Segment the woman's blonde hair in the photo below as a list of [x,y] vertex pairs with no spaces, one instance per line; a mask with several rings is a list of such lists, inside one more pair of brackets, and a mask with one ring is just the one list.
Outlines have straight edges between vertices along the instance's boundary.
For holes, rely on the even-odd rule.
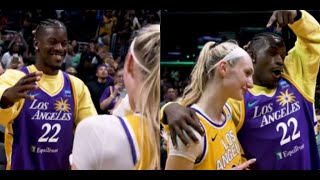
[[[206,43],[201,51],[196,64],[192,71],[191,76],[191,82],[184,90],[182,103],[186,106],[196,103],[200,98],[209,79],[213,78],[214,72],[213,66],[221,60],[232,51],[238,47],[237,41],[231,40],[219,44],[215,42],[210,42],[210,41]],[[232,67],[238,58],[227,61]]]
[[[138,68],[141,73],[142,79],[142,84],[139,95],[139,99],[137,103],[138,108],[143,116],[141,123],[142,135],[147,131],[149,135],[146,139],[142,139],[142,143],[150,144],[152,149],[145,151],[143,149],[143,145],[140,149],[141,153],[140,157],[143,158],[142,153],[148,153],[147,155],[151,162],[143,162],[146,163],[150,163],[146,166],[152,169],[160,169],[160,119],[159,114],[160,106],[159,108],[160,96],[160,24],[154,24],[152,25],[148,25],[139,30],[136,36],[131,45],[133,49],[132,50],[135,57],[135,63],[138,64]],[[142,158],[140,161],[144,161]]]

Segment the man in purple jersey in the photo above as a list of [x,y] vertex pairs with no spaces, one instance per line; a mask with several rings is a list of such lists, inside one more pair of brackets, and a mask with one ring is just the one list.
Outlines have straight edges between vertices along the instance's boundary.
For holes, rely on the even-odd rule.
[[[255,73],[253,77],[254,87],[245,94],[243,101],[237,101],[230,99],[228,102],[232,108],[233,122],[234,120],[238,133],[238,137],[244,152],[245,158],[256,158],[257,160],[251,167],[251,169],[262,170],[292,170],[297,169],[304,170],[319,169],[320,165],[314,130],[315,121],[313,104],[320,57],[320,28],[319,24],[307,11],[292,10],[275,11],[268,22],[267,27],[271,27],[273,23],[277,23],[277,29],[279,30],[288,24],[297,37],[297,40],[294,47],[286,54],[286,49],[283,39],[275,34],[271,33],[264,33],[256,35],[249,43],[246,48],[252,59],[254,65]],[[188,143],[187,139],[183,135],[182,131],[185,131],[195,142],[197,140],[192,133],[188,125],[192,126],[202,134],[203,133],[192,111],[188,109],[184,109],[176,103],[171,103],[164,107],[165,115],[163,123],[168,122],[173,142],[175,142],[176,134],[184,143]]]
[[35,31],[34,45],[36,52],[36,64],[14,70],[8,69],[0,78],[0,124],[6,127],[5,136],[5,148],[7,160],[7,169],[12,170],[70,170],[69,157],[71,153],[73,144],[73,133],[76,125],[83,119],[97,113],[92,102],[88,88],[84,84],[81,80],[60,70],[66,53],[66,48],[68,43],[67,34],[67,30],[64,24],[56,20],[48,19],[40,23]]

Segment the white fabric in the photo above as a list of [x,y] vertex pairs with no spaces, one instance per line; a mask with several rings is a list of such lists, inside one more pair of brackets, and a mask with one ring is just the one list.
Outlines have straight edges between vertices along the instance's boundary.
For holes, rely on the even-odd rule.
[[57,18],[60,19],[61,17],[61,13],[65,10],[56,10]]
[[122,117],[128,114],[134,112],[131,109],[129,102],[129,98],[127,93],[126,95],[121,101],[119,105],[113,109],[112,113],[113,115]]
[[245,50],[240,47],[238,47],[233,50],[222,59],[219,61],[213,66],[209,69],[208,73],[210,72],[222,62],[226,62],[231,60],[234,59],[248,55],[248,54]]
[[6,69],[7,68],[10,67],[10,61],[11,61],[13,56],[10,55],[9,52],[5,52],[7,53],[3,54],[1,61],[4,65]]
[[204,150],[204,137],[202,136],[195,130],[190,126],[190,127],[195,135],[198,139],[199,140],[199,144],[193,142],[187,134],[183,130],[183,132],[187,138],[190,143],[189,142],[189,147],[185,146],[179,137],[177,135],[177,146],[178,147],[174,148],[171,139],[169,135],[169,143],[168,141],[169,149],[168,156],[180,156],[185,158],[191,161],[191,162],[195,162],[197,158],[201,155]]
[[94,64],[98,64],[98,59],[95,57],[93,57],[91,63]]
[[[100,115],[98,116],[93,116],[84,120],[80,122],[76,129],[74,142],[72,154],[70,158],[70,164],[75,165],[77,169],[82,170],[129,170],[134,168],[131,151],[128,139],[123,127],[117,117],[110,115]],[[130,126],[127,125],[133,140],[137,154],[137,159],[139,159],[139,152],[135,136]],[[126,119],[123,120],[126,122]]]
[[10,65],[13,58],[15,56],[19,57],[19,60],[22,64],[23,62],[23,61],[22,57],[15,53],[16,54],[10,55],[10,54],[9,52],[5,52],[7,53],[3,54],[1,61],[4,65],[6,69],[11,67],[10,66]]
[[141,26],[137,17],[134,17],[133,22],[133,26],[134,30],[136,27],[140,29],[141,27]]
[[240,47],[238,47],[232,51],[227,55],[223,58],[223,59],[227,61],[241,57],[248,55],[248,53]]

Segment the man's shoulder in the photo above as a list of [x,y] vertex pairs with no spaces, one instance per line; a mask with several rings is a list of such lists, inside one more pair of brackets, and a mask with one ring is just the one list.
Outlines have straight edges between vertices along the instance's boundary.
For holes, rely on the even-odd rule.
[[23,71],[15,69],[8,69],[1,75],[1,79],[10,80],[10,81],[16,79],[18,80],[19,79],[26,75]]
[[68,74],[67,74],[70,79],[71,82],[77,87],[84,85],[84,82],[82,80],[75,76]]

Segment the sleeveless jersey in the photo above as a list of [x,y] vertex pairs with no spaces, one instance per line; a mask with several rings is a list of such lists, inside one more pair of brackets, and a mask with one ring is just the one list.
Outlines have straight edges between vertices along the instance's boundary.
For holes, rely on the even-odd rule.
[[[9,169],[16,170],[20,169],[27,170],[65,170],[70,169],[69,156],[72,151],[73,138],[74,120],[74,99],[70,80],[67,74],[63,71],[64,86],[57,94],[52,96],[50,95],[40,88],[37,90],[32,90],[27,92],[36,98],[33,100],[25,100],[19,115],[14,119],[11,131],[9,128],[9,134],[13,135],[13,142],[7,142],[12,144],[11,153],[11,159],[7,167]],[[29,73],[28,68],[24,67],[20,69],[20,70],[27,74]]]
[[302,170],[319,169],[319,157],[315,138],[314,131],[310,131],[315,125],[314,119],[313,100],[307,97],[299,87],[288,76],[283,76],[278,82],[277,90],[272,95],[258,94],[254,95],[249,90],[245,95],[244,99],[241,106],[241,119],[243,124],[238,133],[238,137],[244,151],[244,154],[247,159],[256,158],[257,162],[251,165],[251,169],[277,170],[281,169],[292,170]]
[[[148,165],[150,161],[150,159],[147,154],[151,151],[152,151],[150,143],[147,141],[142,140],[145,139],[149,136],[148,132],[147,134],[148,130],[144,131],[144,133],[141,132],[141,116],[137,114],[130,114],[132,115],[127,115],[125,118],[119,117],[120,122],[123,127],[129,143],[132,156],[132,161],[135,166],[134,169],[137,170],[150,170],[150,166],[149,168]],[[159,148],[161,147],[156,147]]]
[[215,170],[230,169],[241,164],[242,160],[241,155],[241,147],[237,138],[236,129],[231,117],[231,111],[229,106],[225,105],[223,109],[223,113],[225,117],[225,121],[221,126],[215,123],[197,107],[193,105],[191,108],[195,110],[198,117],[205,131],[204,141],[204,149],[200,157],[198,157],[195,163],[194,170]]

